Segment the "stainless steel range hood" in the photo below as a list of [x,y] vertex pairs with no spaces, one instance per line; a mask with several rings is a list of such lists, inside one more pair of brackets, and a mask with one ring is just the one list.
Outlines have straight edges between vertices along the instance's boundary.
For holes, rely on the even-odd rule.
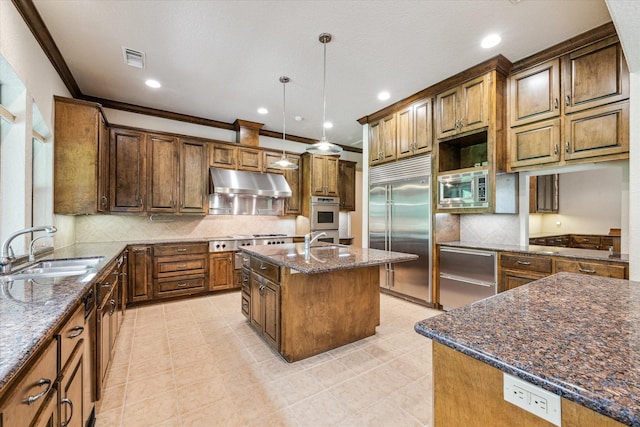
[[232,170],[213,167],[210,168],[211,186],[209,214],[254,215],[284,215],[284,198],[291,197],[292,192],[284,176],[276,174]]

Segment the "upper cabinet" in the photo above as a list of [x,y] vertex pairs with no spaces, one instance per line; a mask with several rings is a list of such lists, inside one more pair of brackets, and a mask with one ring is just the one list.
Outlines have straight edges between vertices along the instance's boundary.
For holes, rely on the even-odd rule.
[[93,103],[58,97],[55,97],[55,120],[54,169],[54,212],[58,214],[91,214],[109,211],[109,132],[100,105]]
[[340,202],[340,210],[351,211],[355,211],[356,195],[355,197],[356,179],[356,162],[340,160],[338,164],[339,177],[338,182],[338,187]]
[[629,143],[629,73],[618,38],[613,36],[512,74],[509,79],[509,120],[511,128],[509,134],[509,170],[519,171],[561,166],[565,164],[614,160],[628,157]]
[[146,146],[147,138],[144,132],[125,129],[112,128],[110,142],[110,212],[125,213],[144,213],[146,209],[145,203],[147,187],[146,161],[147,153]]
[[147,156],[149,173],[148,178],[147,204],[146,211],[152,213],[173,213],[177,212],[178,202],[178,142],[177,138],[169,136],[151,134],[147,134],[147,146],[148,152]]
[[236,147],[228,144],[216,143],[209,143],[209,165],[215,167],[231,169],[236,169]]
[[179,180],[178,189],[179,199],[178,212],[182,214],[206,214],[208,211],[208,179],[207,156],[207,146],[205,142],[181,139],[179,143]]
[[331,196],[338,197],[338,157],[321,155],[303,154],[303,176],[308,177],[310,192],[310,196]]
[[437,95],[436,100],[436,132],[438,140],[484,128],[489,125],[490,99],[491,99],[489,91],[491,73],[483,75]]
[[369,135],[369,162],[370,166],[425,153],[430,152],[432,148],[433,135],[432,122],[432,98],[426,98],[401,109],[370,124]]

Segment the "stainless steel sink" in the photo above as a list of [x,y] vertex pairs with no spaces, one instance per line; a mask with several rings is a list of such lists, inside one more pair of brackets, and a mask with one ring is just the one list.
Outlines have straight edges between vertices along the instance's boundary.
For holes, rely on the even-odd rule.
[[42,261],[32,265],[26,269],[35,269],[64,268],[93,268],[102,261],[105,257],[90,257],[88,258],[57,259]]
[[7,280],[22,280],[57,277],[75,277],[93,273],[96,266],[104,257],[93,257],[89,258],[79,258],[41,261],[16,272],[8,276]]

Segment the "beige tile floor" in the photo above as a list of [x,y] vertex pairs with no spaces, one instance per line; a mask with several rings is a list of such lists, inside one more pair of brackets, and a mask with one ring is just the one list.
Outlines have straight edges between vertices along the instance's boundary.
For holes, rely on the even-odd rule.
[[431,342],[413,330],[414,323],[439,312],[387,295],[381,295],[381,323],[374,336],[295,363],[287,363],[256,335],[240,312],[240,294],[233,292],[136,308],[127,311],[117,342],[113,361],[108,373],[104,397],[96,406],[98,427],[123,426],[321,426],[432,426]]

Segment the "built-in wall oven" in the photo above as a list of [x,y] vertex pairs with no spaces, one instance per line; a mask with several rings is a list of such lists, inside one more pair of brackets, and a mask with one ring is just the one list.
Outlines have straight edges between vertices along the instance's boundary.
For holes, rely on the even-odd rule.
[[312,196],[311,200],[310,219],[310,230],[312,231],[339,230],[339,197]]

